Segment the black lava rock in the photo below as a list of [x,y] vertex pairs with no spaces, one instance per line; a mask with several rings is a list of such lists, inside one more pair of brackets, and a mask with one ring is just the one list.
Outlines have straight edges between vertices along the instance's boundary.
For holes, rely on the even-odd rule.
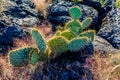
[[81,62],[76,61],[62,60],[62,63],[53,63],[52,65],[52,63],[44,65],[44,69],[43,67],[42,69],[40,65],[38,65],[34,72],[31,76],[31,80],[47,80],[45,79],[50,80],[93,80],[93,76],[90,70],[84,67],[84,64],[79,63]]
[[55,26],[58,25],[63,25],[68,21],[71,19],[68,13],[68,10],[73,6],[79,6],[82,10],[83,14],[81,18],[80,17],[80,21],[82,21],[85,19],[83,18],[90,17],[94,20],[93,21],[91,25],[90,25],[89,29],[95,29],[97,33],[99,31],[101,27],[102,21],[106,16],[109,11],[110,11],[112,7],[110,6],[105,8],[101,6],[101,5],[98,1],[88,0],[83,0],[83,1],[78,3],[72,2],[69,0],[65,1],[67,0],[63,1],[59,0],[55,0],[55,3],[54,3],[50,6],[48,20],[54,25],[54,28],[56,28]]
[[53,3],[49,10],[49,14],[48,18],[52,23],[56,24],[60,24],[64,25],[65,23],[71,19],[68,13],[69,9],[73,6],[75,6],[75,5],[80,7],[83,13],[82,17],[80,19],[81,21],[85,19],[83,18],[89,17],[87,16],[92,17],[93,21],[93,24],[95,24],[98,18],[98,13],[94,8],[84,5],[77,3],[79,4],[76,4],[72,2],[64,1],[62,1],[58,3]]
[[3,9],[4,8],[2,13],[2,17],[8,17],[8,20],[12,22],[10,23],[14,23],[20,25],[25,25],[32,26],[36,24],[37,23],[39,14],[37,10],[35,10],[35,6],[33,2],[30,0],[9,0],[11,1],[7,1],[7,3],[3,5]]
[[107,17],[109,18],[108,23],[105,24],[100,30],[97,35],[105,39],[110,43],[111,43],[112,46],[117,49],[120,49],[120,30],[119,32],[120,28],[120,16],[119,18],[120,14],[120,9],[118,8],[114,8],[108,13]]
[[26,34],[22,29],[21,27],[20,29],[20,26],[13,24],[12,24],[8,26],[3,23],[3,21],[0,21],[0,53],[7,53],[8,49],[10,49],[10,47],[13,47],[13,39],[16,38],[20,38],[21,39],[26,36]]
[[87,56],[88,57],[93,54],[93,47],[90,43],[89,45],[85,47],[86,48],[82,50],[77,52],[73,52],[67,51],[69,52],[64,53],[57,57],[52,59],[50,59],[50,61],[46,63],[45,63],[42,67],[40,62],[37,66],[37,67],[34,72],[31,76],[31,80],[47,80],[45,79],[50,80],[93,80],[93,76],[90,70],[84,67]]

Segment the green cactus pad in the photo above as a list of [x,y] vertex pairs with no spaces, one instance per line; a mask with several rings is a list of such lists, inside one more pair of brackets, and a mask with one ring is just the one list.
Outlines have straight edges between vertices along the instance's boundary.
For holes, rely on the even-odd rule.
[[116,0],[115,5],[116,8],[120,8],[120,0]]
[[62,34],[59,34],[68,40],[70,40],[76,37],[76,35],[69,30],[66,30],[60,33]]
[[71,17],[75,20],[79,19],[81,17],[82,13],[80,9],[78,8],[80,7],[72,7],[71,9],[70,7],[69,13]]
[[91,25],[92,19],[90,18],[86,18],[82,23],[82,28],[84,29],[88,27],[89,27],[90,23]]
[[40,54],[39,60],[42,61],[44,61],[48,59],[48,54],[47,53],[44,53]]
[[86,46],[88,45],[88,41],[86,37],[82,37],[80,38],[76,38],[72,40],[71,41],[68,45],[70,51],[75,52],[73,51],[78,51],[82,49]]
[[48,45],[51,50],[54,55],[55,53],[55,56],[57,56],[61,54],[62,53],[66,52],[68,50],[68,46],[67,41],[64,37],[58,36],[56,36],[54,37],[48,41]]
[[99,0],[99,1],[102,6],[102,7],[106,7],[107,5],[108,0]]
[[44,53],[44,52],[46,49],[46,44],[42,36],[38,30],[37,29],[33,29],[32,32],[32,37],[40,51],[42,52],[40,53]]
[[38,49],[32,49],[30,52],[30,62],[32,65],[36,64],[39,60],[40,55]]
[[81,25],[79,21],[71,21],[67,23],[65,27],[68,29],[69,29],[74,33],[77,35],[81,33],[82,31]]
[[28,65],[29,61],[29,54],[32,48],[28,47],[19,49],[11,51],[10,51],[9,55],[10,63],[15,67],[25,66]]
[[61,32],[59,29],[56,33],[56,36],[59,36]]
[[87,37],[91,40],[89,41],[93,41],[94,40],[95,32],[94,30],[90,30],[86,31],[80,34],[79,36],[82,37]]

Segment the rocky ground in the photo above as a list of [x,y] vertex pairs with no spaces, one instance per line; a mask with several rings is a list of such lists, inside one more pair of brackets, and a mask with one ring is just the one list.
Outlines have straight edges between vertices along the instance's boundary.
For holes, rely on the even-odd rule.
[[[88,29],[93,29],[96,31],[96,35],[95,39],[92,44],[88,45],[85,49],[80,51],[81,52],[76,52],[73,54],[69,52],[67,52],[61,56],[57,57],[57,58],[45,63],[41,66],[41,62],[36,65],[36,67],[30,75],[30,80],[94,80],[94,76],[89,68],[86,68],[86,59],[90,56],[94,54],[94,52],[98,52],[104,54],[111,53],[115,53],[119,51],[120,45],[120,8],[117,8],[112,4],[116,2],[113,0],[108,0],[108,1],[105,7],[103,7],[98,1],[100,0],[82,0],[77,3],[73,2],[69,0],[56,0],[49,2],[49,3],[46,10],[47,14],[44,14],[41,9],[40,6],[36,5],[35,4],[33,0],[2,0],[3,3],[2,8],[3,8],[0,15],[0,54],[6,56],[8,52],[8,51],[18,46],[15,45],[15,39],[23,40],[29,36],[30,38],[30,30],[31,28],[36,27],[43,31],[43,33],[47,36],[51,34],[54,34],[56,29],[57,29],[57,26],[64,26],[66,22],[70,20],[71,19],[68,13],[68,10],[73,6],[79,6],[81,9],[83,13],[82,17],[78,20],[83,21],[83,19],[87,17],[91,17],[93,19],[92,23]],[[48,3],[48,0],[42,2],[47,3]],[[26,40],[26,43],[30,44],[30,40],[28,43]],[[48,34],[47,32],[48,29]],[[18,80],[20,79],[15,79]]]

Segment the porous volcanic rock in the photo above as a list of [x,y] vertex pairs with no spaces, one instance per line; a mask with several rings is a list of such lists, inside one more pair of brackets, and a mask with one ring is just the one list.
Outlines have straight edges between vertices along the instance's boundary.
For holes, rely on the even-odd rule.
[[120,9],[118,8],[114,8],[108,13],[107,18],[108,16],[108,23],[103,26],[100,30],[97,35],[100,36],[108,41],[114,48],[119,49],[120,47]]

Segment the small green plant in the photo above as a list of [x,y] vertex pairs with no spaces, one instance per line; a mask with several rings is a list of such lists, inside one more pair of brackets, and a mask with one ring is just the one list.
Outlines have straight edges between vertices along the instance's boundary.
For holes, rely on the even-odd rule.
[[92,21],[93,20],[89,17],[87,18],[82,22],[80,22],[79,19],[80,18],[82,14],[81,10],[77,7],[72,7],[69,11],[69,13],[72,18],[72,20],[67,23],[66,22],[66,27],[65,25],[66,29],[70,29],[70,31],[71,31],[77,35],[78,35],[83,32],[83,30],[89,26],[90,26],[90,25]]
[[104,6],[104,8],[110,5],[112,5],[112,1],[110,0],[93,0],[100,3],[103,8]]
[[70,1],[77,2],[82,2],[84,0],[72,0]]
[[100,4],[101,2],[102,7],[105,7],[107,3],[108,0],[99,0]]
[[90,26],[90,25],[92,21],[93,20],[89,17],[85,18],[86,19],[81,22],[80,23],[79,19],[82,15],[82,14],[81,10],[77,7],[72,7],[69,11],[69,13],[72,18],[72,20],[68,22],[67,22],[65,27],[67,28],[65,29],[68,29],[76,35],[76,37],[88,37],[89,39],[89,40],[93,41],[95,33],[95,31],[93,30],[88,30],[84,31],[84,29],[85,29]]
[[115,4],[117,8],[120,8],[120,0],[116,0]]
[[81,22],[80,23],[79,19],[82,15],[82,14],[81,10],[77,7],[72,7],[71,9],[70,7],[69,13],[72,19],[71,21],[67,22],[65,27],[61,29],[58,30],[54,36],[47,40],[45,40],[41,33],[36,29],[32,29],[32,33],[31,34],[34,41],[37,47],[38,48],[30,48],[26,47],[21,49],[13,50],[15,51],[10,51],[10,55],[9,56],[10,62],[13,66],[17,67],[18,66],[24,66],[29,64],[29,63],[34,65],[35,64],[39,61],[47,61],[51,54],[55,57],[60,55],[65,52],[68,51],[74,52],[79,51],[89,44],[89,42],[93,41],[95,32],[94,30],[83,30],[86,29],[91,24],[92,20],[91,18],[87,18]]
[[[2,12],[3,10],[3,2],[4,1],[0,0],[0,12]],[[1,14],[2,13],[0,13],[0,14]]]

